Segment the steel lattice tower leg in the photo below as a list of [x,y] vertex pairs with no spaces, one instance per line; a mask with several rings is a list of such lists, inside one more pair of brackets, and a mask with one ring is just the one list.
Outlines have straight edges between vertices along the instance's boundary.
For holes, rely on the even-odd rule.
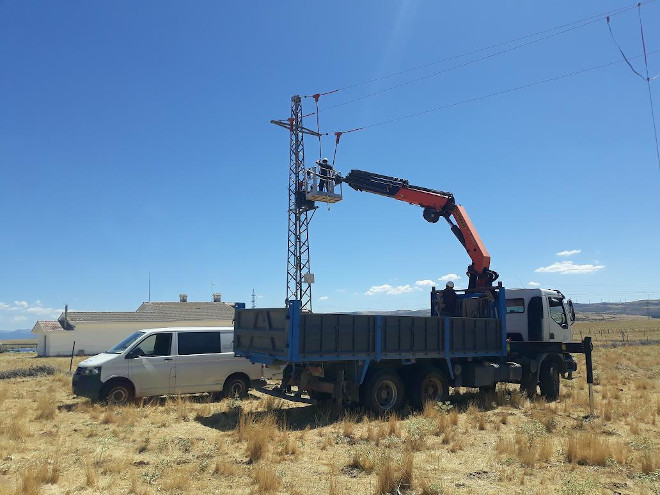
[[290,127],[290,156],[289,179],[288,232],[287,292],[287,300],[297,299],[301,301],[302,310],[312,312],[312,297],[311,280],[305,281],[304,276],[311,273],[310,266],[309,239],[308,234],[311,217],[309,213],[309,208],[304,201],[297,201],[296,195],[305,179],[305,166],[303,137],[305,132],[302,122],[302,105],[300,96],[292,96]]

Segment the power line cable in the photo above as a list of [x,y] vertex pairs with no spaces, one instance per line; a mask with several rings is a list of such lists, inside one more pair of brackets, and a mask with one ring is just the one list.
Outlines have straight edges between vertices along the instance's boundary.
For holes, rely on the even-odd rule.
[[[465,104],[474,102],[517,91],[547,83],[557,81],[562,79],[605,68],[623,62],[620,60],[616,60],[608,63],[595,66],[565,74],[515,87],[472,98],[425,110],[383,121],[354,128],[347,131],[341,131],[341,134],[360,131],[371,128],[385,125],[434,112],[444,110]],[[660,51],[660,50],[648,51],[648,55],[654,54]],[[630,58],[633,59],[641,57],[642,55]]]
[[[652,3],[656,0],[649,0],[589,17],[513,39],[466,52],[439,60],[399,71],[349,85],[329,91],[304,96],[317,98],[321,96],[336,93],[411,72],[423,69],[445,62],[476,54],[502,46],[560,30],[562,31],[545,36],[468,62],[398,85],[388,88],[321,110],[324,111],[358,101],[403,86],[468,65],[544,40],[594,23],[606,16],[610,17],[624,13],[644,4]],[[312,112],[304,116],[312,116]]]
[[653,126],[655,141],[656,150],[656,154],[658,162],[659,170],[660,168],[660,149],[658,141],[658,135],[655,116],[654,111],[654,106],[652,97],[652,93],[650,83],[651,78],[649,77],[648,62],[646,48],[645,44],[643,27],[641,15],[641,5],[638,10],[641,38],[643,51],[644,55],[644,59],[646,74],[646,80],[648,92]]

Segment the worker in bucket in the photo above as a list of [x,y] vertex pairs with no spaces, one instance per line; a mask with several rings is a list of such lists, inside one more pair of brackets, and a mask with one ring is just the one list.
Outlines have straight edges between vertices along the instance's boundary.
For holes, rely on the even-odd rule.
[[333,168],[326,157],[316,161],[319,167],[319,174],[320,178],[319,183],[319,192],[323,192],[325,190],[329,191],[328,185],[328,181],[333,175]]
[[448,281],[444,290],[442,290],[441,316],[448,316],[452,317],[455,316],[457,301],[457,297],[456,293],[454,289],[454,284],[452,281]]

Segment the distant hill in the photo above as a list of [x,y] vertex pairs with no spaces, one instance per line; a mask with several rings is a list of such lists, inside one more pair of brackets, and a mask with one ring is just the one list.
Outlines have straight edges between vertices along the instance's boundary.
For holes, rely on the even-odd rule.
[[653,318],[660,318],[660,300],[656,299],[654,300],[644,300],[621,303],[612,303],[608,302],[587,304],[575,303],[575,309],[578,317],[582,314],[627,315],[636,316],[645,316],[649,315]]
[[0,341],[11,340],[25,340],[27,339],[32,340],[36,340],[36,335],[31,333],[31,329],[19,329],[17,330],[0,330]]
[[[653,318],[660,318],[660,300],[643,300],[621,303],[597,303],[587,304],[575,303],[575,308],[577,319],[590,319],[596,315],[603,316],[647,316],[647,304],[648,306],[648,314]],[[376,314],[400,316],[430,316],[430,310],[426,309],[420,310],[404,310],[382,311],[363,311],[349,313],[351,314],[372,315]]]

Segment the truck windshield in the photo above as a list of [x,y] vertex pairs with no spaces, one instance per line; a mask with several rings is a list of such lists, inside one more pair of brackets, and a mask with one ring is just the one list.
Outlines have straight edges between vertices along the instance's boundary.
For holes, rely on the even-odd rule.
[[105,352],[107,353],[116,354],[120,354],[130,346],[134,342],[139,338],[147,332],[144,331],[137,331],[126,338],[119,343],[110,349]]

